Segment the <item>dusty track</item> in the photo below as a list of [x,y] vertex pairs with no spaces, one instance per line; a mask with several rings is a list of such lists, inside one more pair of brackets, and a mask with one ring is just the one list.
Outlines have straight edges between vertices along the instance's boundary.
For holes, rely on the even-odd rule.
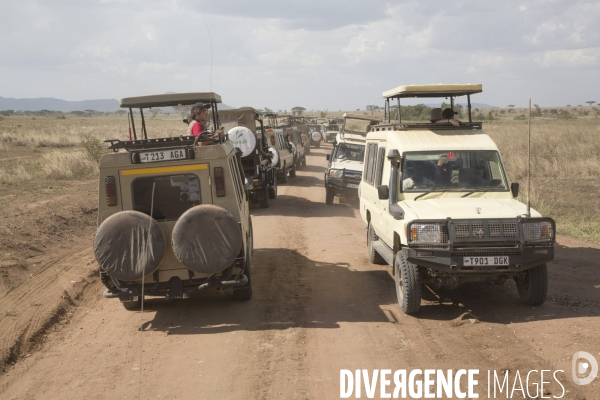
[[[570,380],[571,356],[581,349],[600,357],[600,295],[599,248],[560,238],[556,260],[550,267],[550,294],[543,307],[522,306],[513,283],[504,286],[474,285],[443,293],[428,293],[418,317],[407,317],[398,309],[390,268],[369,263],[366,256],[365,234],[355,201],[343,200],[343,204],[325,205],[322,178],[328,145],[308,155],[308,165],[287,185],[279,187],[279,195],[269,209],[252,208],[256,252],[253,259],[254,299],[239,304],[228,294],[205,292],[185,301],[147,300],[144,314],[125,311],[117,301],[100,298],[102,289],[95,275],[90,244],[48,260],[40,274],[0,299],[0,339],[7,358],[16,362],[0,377],[0,394],[3,399],[58,398],[66,399],[137,398],[142,324],[142,398],[316,398],[338,398],[340,369],[351,369],[479,368],[483,382],[485,371],[559,369],[566,371],[561,380],[568,392],[564,398],[600,398],[599,380],[585,387],[576,386]],[[561,390],[559,385],[549,385],[549,392],[559,397]],[[17,310],[19,314],[5,316],[11,310]],[[481,384],[480,398],[486,397]]]

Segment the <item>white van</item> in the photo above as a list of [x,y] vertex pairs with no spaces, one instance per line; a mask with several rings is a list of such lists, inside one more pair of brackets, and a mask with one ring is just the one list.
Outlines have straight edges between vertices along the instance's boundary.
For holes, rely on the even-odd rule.
[[329,163],[324,179],[326,191],[326,204],[331,205],[335,196],[356,196],[359,184],[362,178],[366,135],[373,125],[381,122],[381,118],[373,117],[360,114],[345,113],[344,116],[344,123],[341,130],[334,141],[334,146],[331,153],[326,156]]
[[[507,279],[515,279],[522,303],[538,306],[545,301],[548,283],[546,263],[554,258],[555,224],[551,218],[544,218],[533,209],[528,216],[526,205],[516,200],[519,185],[508,181],[497,146],[483,129],[481,122],[471,122],[470,95],[483,91],[481,84],[402,86],[383,93],[386,103],[386,122],[373,127],[366,139],[365,167],[359,190],[361,216],[368,230],[367,240],[369,259],[375,263],[386,263],[393,267],[399,304],[406,314],[419,311],[422,284],[437,288],[442,287],[455,288],[462,283],[488,281],[501,284]],[[454,110],[454,99],[460,96],[467,96],[468,122],[459,122],[452,117],[442,122],[432,115],[433,120],[423,123],[403,122],[397,111],[392,119],[389,100],[397,99],[400,111],[400,99],[405,97],[450,98],[450,111]]]

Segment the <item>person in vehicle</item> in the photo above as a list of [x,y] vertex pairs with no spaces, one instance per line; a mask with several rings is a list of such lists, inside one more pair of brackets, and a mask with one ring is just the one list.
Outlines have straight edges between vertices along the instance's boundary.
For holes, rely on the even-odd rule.
[[498,185],[501,181],[497,179],[484,179],[484,167],[477,165],[471,168],[470,174],[466,182],[466,187],[468,188],[490,186],[494,186]]
[[450,123],[454,126],[459,126],[460,122],[459,120],[454,119],[455,114],[458,114],[450,108],[447,108],[443,110],[442,115],[442,119],[435,121],[437,123]]
[[[192,135],[196,138],[198,137],[201,139],[208,139],[215,136],[211,132],[207,131],[206,126],[209,120],[209,114],[210,104],[206,104],[200,102],[193,105],[191,109],[191,116],[190,120],[188,127],[188,134]],[[223,135],[223,127],[216,132],[222,139]]]
[[434,182],[424,176],[425,168],[424,162],[414,162],[412,169],[412,176],[408,178],[403,181],[403,190],[411,189],[428,188],[432,187],[434,184]]
[[430,120],[433,124],[434,123],[442,119],[442,109],[440,108],[433,108],[431,111]]

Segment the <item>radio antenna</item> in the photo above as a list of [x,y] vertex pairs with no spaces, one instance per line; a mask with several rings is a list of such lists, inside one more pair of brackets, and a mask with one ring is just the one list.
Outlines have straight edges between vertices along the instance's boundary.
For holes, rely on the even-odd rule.
[[531,171],[530,173],[531,165],[531,99],[529,99],[529,107],[528,130],[528,154],[527,177],[527,203],[526,216],[531,218],[530,203],[531,179]]
[[204,14],[203,13],[203,18],[208,33],[211,49],[211,56],[210,73],[209,90],[212,94],[212,79],[213,59],[213,47],[212,40],[209,28]]

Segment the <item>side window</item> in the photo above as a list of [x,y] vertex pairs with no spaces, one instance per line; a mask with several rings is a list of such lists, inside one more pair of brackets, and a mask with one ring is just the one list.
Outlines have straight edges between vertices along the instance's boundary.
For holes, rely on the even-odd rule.
[[230,167],[233,180],[233,185],[235,189],[236,195],[238,199],[238,202],[241,203],[243,199],[243,194],[242,192],[243,190],[241,186],[240,177],[239,171],[237,167],[237,162],[235,158],[235,156],[234,156],[229,159],[229,161]]
[[383,167],[385,159],[385,147],[383,147],[379,149],[377,160],[376,169],[376,175],[374,185],[377,186],[381,185],[382,181],[382,175]]
[[377,158],[377,153],[378,143],[368,143],[367,156],[365,160],[365,181],[373,186],[375,174],[375,170]]
[[368,183],[369,181],[369,170],[370,165],[369,161],[371,157],[371,153],[372,147],[370,142],[366,146],[366,152],[364,162],[363,180]]

